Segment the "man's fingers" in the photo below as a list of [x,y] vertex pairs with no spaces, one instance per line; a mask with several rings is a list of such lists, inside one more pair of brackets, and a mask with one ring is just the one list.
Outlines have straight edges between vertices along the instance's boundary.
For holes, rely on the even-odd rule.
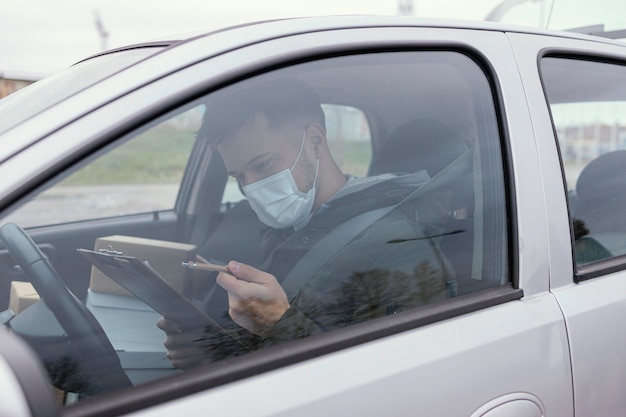
[[175,321],[169,320],[164,317],[162,317],[157,320],[157,326],[167,334],[171,334],[178,333],[182,332],[182,329],[179,323]]
[[265,272],[251,266],[235,261],[231,261],[228,265],[229,270],[233,276],[240,280],[252,283],[263,284],[270,284],[273,280],[273,276]]
[[217,283],[230,293],[235,294],[240,297],[245,298],[252,296],[258,296],[259,289],[273,286],[278,284],[272,275],[245,264],[234,261],[230,261],[228,265],[230,273],[221,272],[217,278]]
[[165,331],[167,335],[163,344],[167,350],[166,356],[176,368],[185,369],[195,366],[202,362],[207,360],[206,350],[209,346],[202,329],[195,331],[181,331],[178,323],[162,318],[157,323],[160,328]]
[[202,350],[192,347],[187,348],[183,348],[172,350],[168,350],[166,356],[172,363],[176,368],[181,369],[185,369],[193,367],[208,359],[205,354]]
[[183,347],[189,346],[191,344],[196,342],[199,338],[197,333],[175,333],[171,334],[168,334],[164,342],[164,346],[169,350],[177,349]]
[[253,333],[260,335],[266,333],[267,329],[277,322],[290,307],[286,294],[274,276],[251,266],[234,261],[228,263],[229,273],[221,272],[217,278],[217,283],[228,292],[229,314],[233,321]]
[[240,294],[243,290],[243,286],[249,284],[246,282],[238,279],[234,276],[227,273],[221,272],[217,277],[216,282],[230,294]]

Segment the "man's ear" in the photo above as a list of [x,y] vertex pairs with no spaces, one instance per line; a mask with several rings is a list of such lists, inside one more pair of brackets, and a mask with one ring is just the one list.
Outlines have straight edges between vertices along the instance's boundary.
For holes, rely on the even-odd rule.
[[327,150],[327,141],[325,129],[321,125],[317,123],[312,123],[306,126],[306,135],[308,139],[313,146],[317,157],[320,157],[322,152]]

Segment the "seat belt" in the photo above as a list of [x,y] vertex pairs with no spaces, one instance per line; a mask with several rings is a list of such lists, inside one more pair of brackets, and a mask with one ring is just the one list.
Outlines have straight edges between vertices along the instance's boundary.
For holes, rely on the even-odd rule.
[[407,201],[417,199],[459,178],[465,173],[470,171],[472,159],[472,148],[469,149],[428,181],[399,202],[390,206],[379,208],[362,213],[348,220],[341,224],[317,242],[297,263],[281,283],[282,287],[291,301],[311,277],[313,272],[325,263],[343,247],[362,232],[399,206]]

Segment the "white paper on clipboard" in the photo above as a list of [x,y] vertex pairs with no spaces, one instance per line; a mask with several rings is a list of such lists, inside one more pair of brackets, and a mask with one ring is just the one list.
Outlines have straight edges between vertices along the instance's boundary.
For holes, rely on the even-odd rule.
[[226,334],[239,343],[243,344],[234,334],[221,326],[213,319],[195,306],[168,284],[166,280],[146,262],[131,256],[92,251],[87,249],[76,249],[79,253],[90,261],[98,269],[166,318],[177,322],[182,326],[189,329],[196,329],[202,327],[207,327]]

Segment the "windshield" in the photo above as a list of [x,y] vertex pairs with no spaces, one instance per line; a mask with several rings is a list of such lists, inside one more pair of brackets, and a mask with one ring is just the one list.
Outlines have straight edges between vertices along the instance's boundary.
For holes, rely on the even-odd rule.
[[81,62],[60,72],[45,78],[5,98],[0,101],[0,135],[40,112],[60,102],[79,91],[94,84],[120,70],[137,62],[159,51],[158,47],[147,47],[127,50],[100,56]]

